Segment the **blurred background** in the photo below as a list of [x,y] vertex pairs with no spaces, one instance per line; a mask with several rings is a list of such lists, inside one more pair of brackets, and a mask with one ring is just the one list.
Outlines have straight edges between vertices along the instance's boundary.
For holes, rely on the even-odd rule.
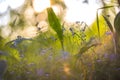
[[120,14],[119,10],[120,4],[120,0],[0,0],[0,80],[4,79],[5,80],[57,80],[114,80],[120,80],[120,35]]
[[[52,7],[59,18],[62,22],[65,22],[69,24],[73,23],[77,21],[78,22],[86,22],[87,25],[90,25],[95,21],[96,17],[96,12],[98,8],[102,6],[102,4],[101,0],[13,0],[0,0],[0,35],[5,38],[9,37],[13,38],[17,36],[17,35],[21,35],[27,37],[32,37],[36,36],[37,29],[36,27],[42,28],[42,31],[46,31],[48,25],[47,20],[47,15],[46,8],[51,7]],[[109,0],[106,1],[109,2]],[[22,27],[22,31],[21,29]]]

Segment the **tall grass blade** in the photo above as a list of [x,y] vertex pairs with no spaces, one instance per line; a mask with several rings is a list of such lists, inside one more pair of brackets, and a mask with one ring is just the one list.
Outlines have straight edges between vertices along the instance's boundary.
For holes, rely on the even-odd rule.
[[116,39],[113,27],[108,18],[103,15],[103,17],[107,24],[109,28],[113,34],[113,39],[114,49],[115,55],[116,53],[116,48],[117,50],[116,45]]
[[99,21],[98,10],[96,14],[97,20],[97,26],[99,38],[100,38],[100,32]]
[[103,6],[105,7],[98,8],[97,11],[96,15],[97,19],[97,22],[98,34],[100,38],[100,32],[99,19],[98,12],[100,9],[104,9],[113,7],[115,6]]
[[105,6],[97,9],[99,10],[100,9],[104,9],[113,7],[115,6]]
[[54,12],[52,8],[47,8],[48,18],[49,23],[51,27],[57,34],[62,46],[63,51],[64,50],[63,43],[63,34],[62,27],[59,20]]
[[79,57],[84,53],[90,49],[90,48],[95,47],[101,44],[100,42],[94,40],[96,39],[92,38],[86,43],[84,43],[86,44],[82,46],[79,51],[77,55],[77,57]]
[[116,32],[115,35],[115,40],[117,51],[116,49],[117,53],[120,53],[120,11],[116,16],[114,22],[114,27]]
[[120,36],[120,11],[116,16],[114,22],[114,26],[117,34],[118,33]]
[[108,18],[103,15],[103,17],[108,26],[111,31],[112,33],[113,31],[113,27]]

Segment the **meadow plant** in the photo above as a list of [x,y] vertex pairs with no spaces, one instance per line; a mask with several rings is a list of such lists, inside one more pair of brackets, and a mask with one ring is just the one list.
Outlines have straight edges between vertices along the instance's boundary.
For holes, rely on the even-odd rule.
[[[4,78],[4,80],[56,80],[120,80],[120,67],[119,56],[118,54],[114,54],[113,46],[112,37],[111,37],[114,31],[109,20],[105,16],[101,17],[101,15],[99,19],[97,14],[97,23],[95,22],[90,26],[89,26],[84,22],[77,22],[73,23],[74,25],[68,27],[65,21],[61,26],[61,23],[59,19],[56,15],[51,7],[47,8],[49,27],[48,31],[39,34],[35,37],[31,39],[25,38],[19,36],[15,39],[11,41],[7,41],[0,44],[2,47],[0,45],[0,55],[3,55],[7,53],[9,55],[7,58],[7,56],[0,59],[6,59],[0,61],[0,79]],[[120,13],[118,13],[114,21],[114,24],[117,42],[119,42],[118,38],[119,30],[119,15]],[[108,8],[112,7],[110,6],[106,7],[102,7],[101,9]],[[108,25],[108,28],[105,27],[105,21]],[[22,57],[19,55],[23,54],[24,56]],[[6,62],[5,60],[7,60],[7,64]],[[30,39],[30,44],[29,42]]]

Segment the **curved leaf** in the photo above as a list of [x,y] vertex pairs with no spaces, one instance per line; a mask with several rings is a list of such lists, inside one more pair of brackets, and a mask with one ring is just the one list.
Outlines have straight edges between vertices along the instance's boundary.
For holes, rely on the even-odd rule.
[[51,7],[49,8],[47,8],[48,18],[49,23],[52,29],[56,32],[61,43],[63,49],[63,34],[62,27],[59,20]]
[[112,32],[113,32],[113,28],[111,23],[110,22],[108,18],[103,15],[103,17],[111,31]]
[[116,32],[116,33],[120,34],[120,11],[116,16],[114,21],[114,25]]

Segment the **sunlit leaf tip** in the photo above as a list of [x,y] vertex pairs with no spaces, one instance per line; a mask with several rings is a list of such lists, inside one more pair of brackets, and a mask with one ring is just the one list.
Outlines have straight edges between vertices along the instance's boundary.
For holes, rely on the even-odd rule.
[[63,34],[62,27],[59,20],[56,15],[52,8],[50,6],[48,9],[47,7],[48,18],[49,24],[52,29],[56,32],[59,39],[61,43],[63,49]]

